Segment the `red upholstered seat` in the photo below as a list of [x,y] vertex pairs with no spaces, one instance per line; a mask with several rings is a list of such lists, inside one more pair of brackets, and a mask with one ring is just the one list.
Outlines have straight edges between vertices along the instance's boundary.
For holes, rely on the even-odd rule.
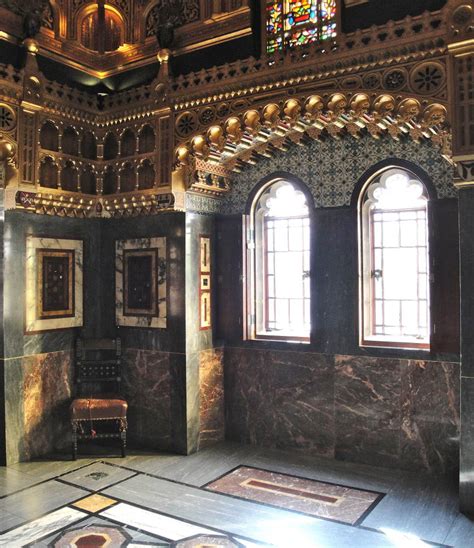
[[78,398],[73,401],[70,408],[72,420],[96,420],[113,419],[126,418],[128,404],[124,399],[119,396],[110,394],[111,395],[101,395],[100,397],[82,398]]
[[75,369],[76,395],[70,406],[70,413],[72,433],[72,456],[74,461],[77,457],[78,441],[116,438],[120,438],[122,458],[126,455],[127,415],[128,405],[126,400],[120,395],[121,389],[121,342],[119,338],[114,339],[77,339],[76,344],[76,365]]

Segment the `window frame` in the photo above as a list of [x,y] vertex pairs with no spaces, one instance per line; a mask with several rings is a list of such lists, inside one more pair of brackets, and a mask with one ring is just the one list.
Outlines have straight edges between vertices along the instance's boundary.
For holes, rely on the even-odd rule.
[[[314,202],[311,194],[304,183],[290,174],[282,173],[265,177],[254,189],[250,195],[247,203],[246,212],[243,216],[243,236],[242,240],[243,246],[243,312],[244,316],[243,327],[243,340],[264,341],[276,341],[290,343],[311,343],[313,328],[313,313],[311,304],[313,296],[312,280],[314,248],[314,238],[313,234],[314,222]],[[266,247],[266,238],[264,232],[264,218],[259,222],[256,218],[256,209],[262,196],[270,187],[280,182],[288,182],[297,190],[304,194],[308,208],[309,230],[309,302],[310,325],[308,335],[297,335],[293,334],[279,335],[269,332],[259,333],[257,323],[258,293],[262,291],[267,282],[266,271],[267,260],[262,260],[263,268],[263,275],[258,281],[257,254],[262,247]],[[257,223],[261,224],[262,230],[260,237],[260,246],[257,245]],[[265,309],[268,305],[266,297],[261,305]],[[290,219],[293,217],[284,217]]]
[[[398,162],[383,161],[381,165],[373,166],[362,178],[362,184],[356,185],[360,189],[357,193],[358,243],[359,266],[358,270],[359,286],[359,346],[366,348],[388,348],[410,350],[432,351],[433,330],[434,324],[432,311],[433,299],[433,280],[432,276],[433,264],[432,228],[430,203],[433,198],[431,184],[419,170]],[[428,335],[424,342],[416,342],[403,337],[378,335],[373,334],[375,299],[373,289],[373,280],[370,272],[374,259],[373,229],[370,225],[373,217],[366,198],[369,187],[386,172],[393,169],[404,171],[423,185],[426,205],[423,209],[426,213],[426,240],[427,258],[426,262],[427,274],[427,325]],[[409,211],[411,208],[392,210],[396,212]],[[372,314],[366,311],[371,310]]]

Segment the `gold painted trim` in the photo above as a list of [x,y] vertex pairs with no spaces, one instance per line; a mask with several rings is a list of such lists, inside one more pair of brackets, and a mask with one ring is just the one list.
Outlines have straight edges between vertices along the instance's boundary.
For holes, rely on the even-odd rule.
[[461,181],[454,179],[453,181],[453,185],[458,189],[466,188],[470,187],[474,187],[474,180],[472,181]]
[[212,46],[213,45],[219,44],[238,38],[244,37],[252,34],[252,30],[250,26],[242,29],[210,39],[200,42],[179,48],[173,51],[173,55],[182,55],[182,54]]
[[470,161],[468,162],[474,161],[474,153],[470,154],[460,155],[453,155],[452,157],[452,161],[455,162],[461,162]]
[[474,54],[474,37],[463,41],[450,44],[448,44],[448,51],[458,57]]
[[[69,57],[65,57],[64,55],[51,50],[43,45],[39,45],[39,53],[45,57],[61,63],[69,67],[101,80],[105,79],[120,73],[126,70],[132,70],[146,66],[156,62],[156,53],[142,57],[144,58],[119,64],[116,68],[104,71],[98,70],[84,64],[78,62]],[[181,55],[209,47],[213,45],[224,43],[235,39],[251,35],[252,31],[251,26],[246,28],[219,36],[180,48],[173,50],[173,55]],[[11,41],[16,44],[16,39]],[[120,53],[118,49],[115,53]]]

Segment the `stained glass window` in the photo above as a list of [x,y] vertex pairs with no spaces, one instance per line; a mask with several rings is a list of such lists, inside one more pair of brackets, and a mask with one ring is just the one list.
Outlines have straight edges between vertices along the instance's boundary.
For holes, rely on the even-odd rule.
[[291,47],[332,39],[336,36],[336,0],[312,0],[308,1],[294,0],[282,0],[278,1],[267,1],[267,52],[272,53],[285,50]]

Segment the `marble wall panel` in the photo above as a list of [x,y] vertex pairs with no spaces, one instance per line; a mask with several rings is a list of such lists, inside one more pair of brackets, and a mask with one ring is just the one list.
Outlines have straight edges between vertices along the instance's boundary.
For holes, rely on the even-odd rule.
[[291,352],[250,348],[225,348],[224,352],[226,420],[226,437],[233,440],[265,446],[300,450],[309,454],[316,454],[350,461],[438,474],[452,474],[458,470],[459,424],[459,363],[322,354],[307,351]]
[[462,512],[474,517],[474,424],[474,378],[464,376],[461,380],[461,388],[462,392],[461,402],[462,424],[460,450],[460,507]]
[[[81,327],[83,323],[83,271],[84,265],[82,240],[72,240],[27,236],[26,243],[26,316],[25,329],[28,334],[37,331],[61,329],[75,327]],[[68,290],[68,299],[72,299],[71,309],[58,314],[59,318],[39,318],[39,312],[42,308],[37,304],[44,287],[38,283],[39,269],[42,269],[42,265],[38,265],[38,252],[47,250],[72,252],[70,280]],[[44,279],[43,285],[49,283]]]
[[448,473],[457,469],[459,461],[459,435],[460,415],[459,364],[448,362],[434,362],[418,360],[411,360],[402,363],[401,392],[401,409],[402,417],[400,443],[400,456],[402,467],[407,468],[415,467],[435,473]]
[[[167,304],[166,276],[167,266],[167,260],[166,237],[140,238],[115,241],[115,298],[116,322],[118,326],[146,328],[166,328]],[[129,290],[128,285],[131,281],[127,281],[126,264],[125,254],[132,252],[142,253],[147,252],[156,253],[156,263],[151,268],[150,274],[154,288],[148,307],[150,310],[146,312],[126,312],[126,297]]]
[[316,353],[267,351],[237,348],[225,348],[225,359],[226,432],[228,437],[243,442],[272,447],[300,450],[312,454],[324,455],[330,457],[334,455],[334,372],[333,357]]
[[166,238],[167,258],[167,292],[166,329],[121,326],[119,331],[124,348],[138,348],[152,351],[157,350],[165,352],[182,352],[186,342],[185,329],[185,276],[185,213],[176,212],[141,218],[139,223],[136,219],[106,219],[101,226],[101,242],[102,254],[100,260],[103,281],[101,285],[102,312],[100,329],[104,336],[111,337],[117,334],[115,311],[115,241],[148,238]]
[[101,285],[97,280],[103,280],[108,286],[109,280],[103,278],[100,266],[101,250],[98,219],[82,220],[30,214],[18,211],[6,211],[5,216],[5,250],[9,250],[5,257],[3,274],[5,318],[4,326],[5,334],[5,358],[72,350],[76,332],[72,329],[46,331],[36,334],[25,334],[26,314],[26,274],[25,261],[27,236],[34,236],[44,238],[75,240],[83,240],[83,284],[84,288],[83,299],[83,324],[82,333],[86,336],[97,336],[102,316],[102,298]]
[[224,396],[224,380],[223,357],[224,352],[222,348],[213,349],[201,351],[199,355],[199,393],[200,397],[199,412],[200,421],[199,444],[199,448],[203,448],[225,438],[225,419]]
[[128,438],[130,442],[142,446],[164,450],[171,450],[173,446],[173,438],[171,425],[172,415],[172,377],[169,353],[128,348],[124,354],[122,391],[129,404],[128,417]]
[[73,357],[71,352],[56,352],[10,359],[5,361],[5,382],[8,387],[6,394],[6,417],[7,463],[29,460],[68,446],[70,442],[69,405],[71,400],[72,370]]
[[401,421],[400,399],[401,389],[400,384],[401,360],[346,356],[335,356],[335,405],[336,457],[345,460],[391,466],[396,466],[399,461],[400,445],[399,436]]

